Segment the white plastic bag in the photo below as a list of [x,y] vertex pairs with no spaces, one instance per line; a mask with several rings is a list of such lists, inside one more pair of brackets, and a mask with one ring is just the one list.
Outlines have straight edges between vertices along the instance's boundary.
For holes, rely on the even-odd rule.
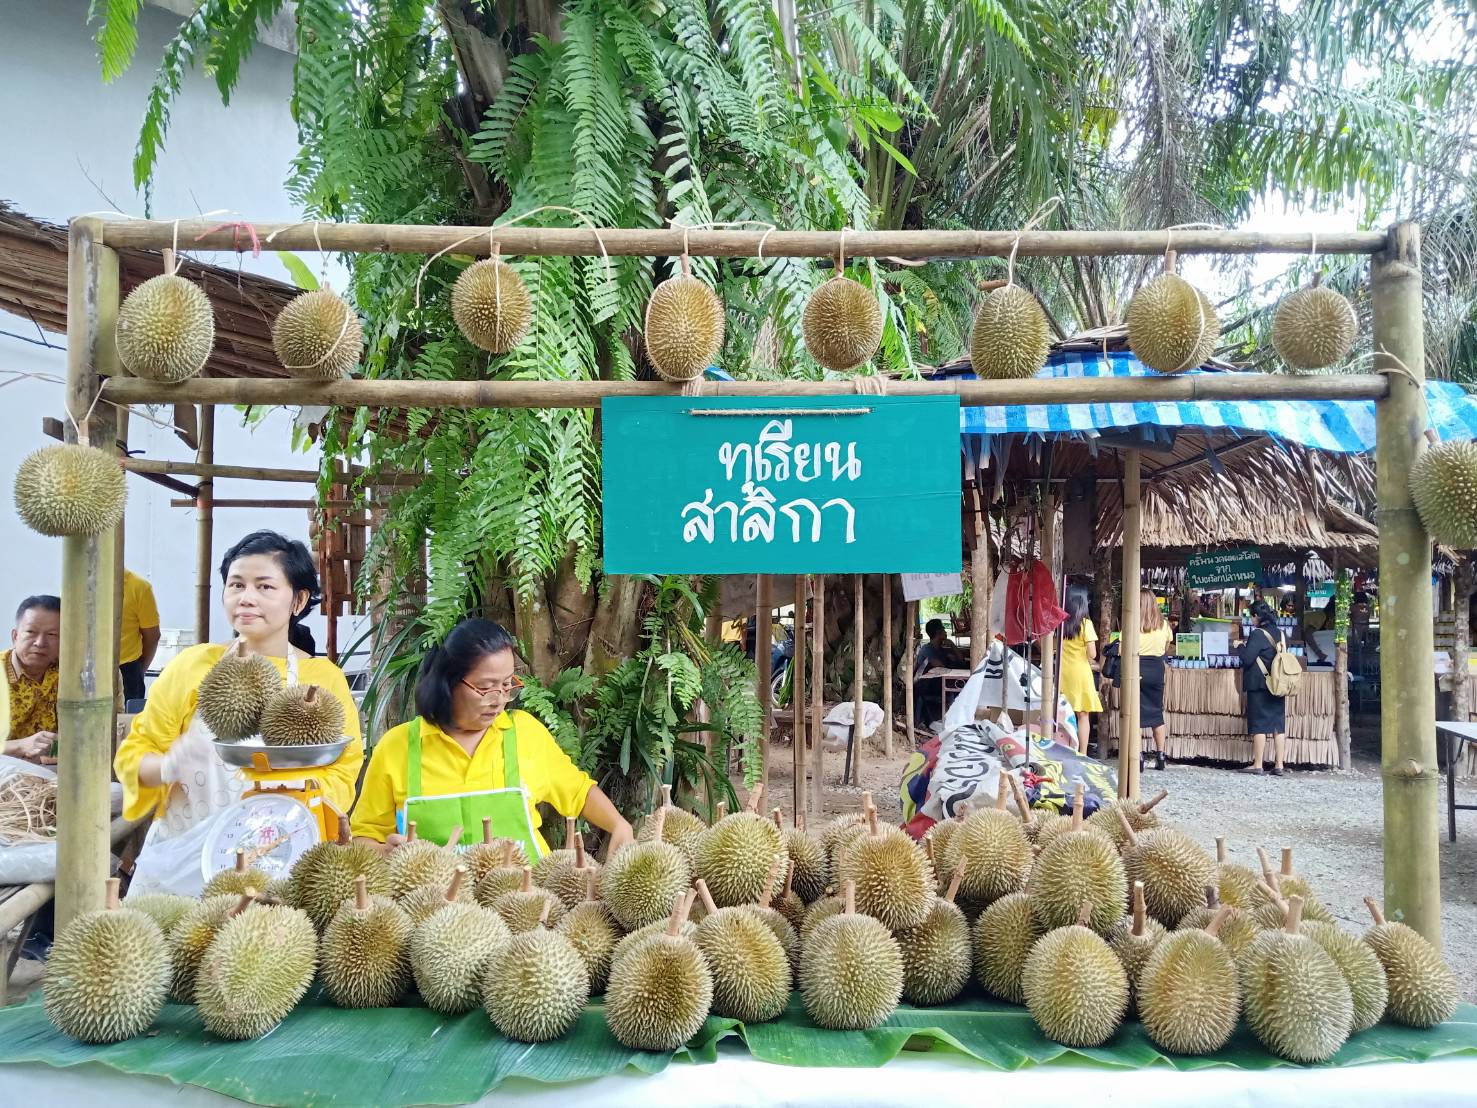
[[[855,706],[851,700],[835,704],[823,719],[824,731],[822,740],[826,749],[834,752],[844,750],[851,733]],[[882,708],[875,703],[863,701],[862,709],[861,738],[869,737],[877,732],[883,721]]]

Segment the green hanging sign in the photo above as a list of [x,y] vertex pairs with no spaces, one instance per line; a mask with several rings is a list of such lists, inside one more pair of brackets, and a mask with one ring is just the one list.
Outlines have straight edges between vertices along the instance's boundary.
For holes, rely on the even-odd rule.
[[1239,549],[1198,553],[1190,555],[1187,561],[1187,581],[1190,588],[1238,588],[1251,587],[1261,582],[1262,564],[1260,552],[1254,548]]
[[606,398],[602,403],[604,571],[609,574],[659,573],[736,574],[958,572],[961,568],[959,405],[957,397],[856,397],[705,398],[676,396]]

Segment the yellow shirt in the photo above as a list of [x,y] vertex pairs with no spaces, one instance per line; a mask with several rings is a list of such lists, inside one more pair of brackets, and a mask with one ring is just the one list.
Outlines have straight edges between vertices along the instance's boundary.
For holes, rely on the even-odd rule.
[[29,677],[13,663],[11,649],[0,653],[0,679],[4,680],[8,695],[9,725],[7,739],[23,739],[41,731],[56,731],[58,726],[57,717],[57,705],[59,670],[55,664],[50,667],[39,681]]
[[[168,797],[168,786],[142,787],[137,774],[144,754],[163,754],[189,728],[194,716],[200,682],[225,652],[226,644],[195,645],[177,654],[156,679],[143,712],[137,716],[114,758],[114,771],[124,790],[124,816],[129,819],[164,811]],[[298,659],[298,683],[317,685],[338,698],[345,707],[345,732],[356,740],[345,747],[338,760],[327,767],[310,771],[330,802],[341,811],[348,811],[353,803],[355,787],[364,756],[359,715],[342,671],[327,658]],[[242,770],[248,780],[303,780],[305,770],[269,771]],[[286,679],[286,658],[267,658]]]
[[1166,655],[1171,640],[1172,630],[1169,622],[1164,622],[1156,631],[1140,631],[1139,652],[1140,657],[1161,657]]
[[[539,849],[548,851],[539,830],[542,820],[536,805],[546,801],[563,816],[578,816],[595,781],[575,766],[543,724],[527,712],[516,711],[519,782],[527,787],[530,817]],[[421,725],[421,787],[425,796],[438,796],[505,788],[502,732],[510,723],[510,713],[504,712],[489,726],[472,755],[437,726],[424,718]],[[395,814],[404,805],[407,796],[409,727],[409,722],[391,729],[376,743],[352,817],[352,834],[383,842],[395,829]]]
[[119,645],[119,663],[125,664],[140,658],[143,652],[141,629],[159,627],[160,619],[152,588],[144,579],[125,569],[124,574]]

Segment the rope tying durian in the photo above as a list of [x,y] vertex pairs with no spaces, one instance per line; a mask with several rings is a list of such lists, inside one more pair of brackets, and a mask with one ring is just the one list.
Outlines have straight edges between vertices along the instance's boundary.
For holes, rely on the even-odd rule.
[[1024,226],[1017,231],[1007,261],[1007,274],[1006,283],[1007,287],[1014,284],[1013,278],[1015,261],[1022,236],[1027,232],[1033,229],[1063,202],[1061,195],[1054,195],[1039,206]]

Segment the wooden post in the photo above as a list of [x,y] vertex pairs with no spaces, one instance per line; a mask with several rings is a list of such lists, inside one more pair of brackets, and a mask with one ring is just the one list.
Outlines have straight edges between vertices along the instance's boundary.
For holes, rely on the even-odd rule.
[[1347,771],[1352,768],[1350,709],[1348,670],[1348,650],[1347,633],[1339,631],[1340,619],[1347,619],[1347,604],[1340,610],[1340,598],[1344,572],[1339,555],[1334,554],[1334,592],[1327,609],[1333,616],[1334,644],[1334,686],[1335,702],[1334,723],[1340,770]]
[[861,778],[860,771],[863,747],[861,728],[864,697],[864,666],[865,654],[864,603],[863,599],[865,576],[858,574],[853,576],[854,612],[853,646],[854,650],[853,696],[854,718],[852,733],[852,768],[851,783],[858,784]]
[[[722,644],[721,594],[705,615],[704,639],[709,649],[718,650]],[[709,722],[711,715],[709,707],[704,700],[700,699],[695,702],[693,716],[696,721]],[[704,731],[699,735],[706,754],[711,761],[713,752],[715,735],[714,731]],[[712,799],[705,781],[701,785],[701,793],[704,805],[710,809]],[[715,768],[719,774],[726,774],[728,768],[726,764]],[[722,577],[718,578],[720,594]]]
[[1426,412],[1419,227],[1407,221],[1390,227],[1386,249],[1374,256],[1372,267],[1373,344],[1378,368],[1391,369],[1389,396],[1376,402],[1376,489],[1379,524],[1379,551],[1382,771],[1384,786],[1384,889],[1386,916],[1411,926],[1440,950],[1440,913],[1438,788],[1433,667],[1434,637],[1431,583],[1431,543],[1414,509],[1407,474],[1425,449]]
[[791,702],[793,722],[792,731],[792,783],[792,821],[805,814],[809,801],[806,778],[807,731],[806,722],[807,707],[806,692],[806,575],[796,574],[794,578],[794,651],[791,663],[792,691]]
[[[1041,705],[1041,733],[1048,737],[1054,737],[1056,699],[1054,692],[1056,680],[1055,651],[1056,634],[1052,633],[1042,637],[1039,642],[1042,696]],[[1057,532],[1056,521],[1056,500],[1049,495],[1044,499],[1041,535],[1041,548],[1042,560],[1050,573],[1055,573]]]
[[812,652],[811,699],[812,713],[811,728],[813,739],[811,774],[814,794],[812,812],[818,820],[825,812],[823,768],[824,760],[823,729],[825,680],[824,675],[825,645],[825,574],[815,576],[812,624]]
[[1121,797],[1136,799],[1140,793],[1138,758],[1141,742],[1139,723],[1139,645],[1141,626],[1139,609],[1141,580],[1140,561],[1140,534],[1141,512],[1140,487],[1140,456],[1137,450],[1129,450],[1124,456],[1122,577],[1119,620],[1121,632],[1120,644],[1121,702],[1119,716],[1119,793]]
[[[121,518],[114,530],[115,544],[114,552],[112,654],[111,663],[115,712],[121,712],[125,706],[121,672],[119,668],[121,653],[121,635],[123,608],[124,576],[126,562],[125,539],[125,520]],[[121,458],[126,457],[128,437],[130,412],[128,408],[115,409],[116,430],[115,438]],[[117,371],[122,372],[121,363]]]
[[989,509],[981,497],[980,512],[976,519],[975,544],[970,565],[972,595],[970,617],[970,654],[971,670],[977,669],[987,652],[990,638],[989,613],[991,599],[992,577],[990,562],[990,542]]
[[915,744],[914,726],[915,710],[914,691],[917,617],[918,613],[916,600],[906,603],[906,627],[904,665],[904,704],[906,720],[906,733],[910,747]]
[[[111,530],[89,537],[69,537],[62,540],[62,601],[58,695],[57,836],[54,922],[58,932],[80,913],[103,907],[110,852],[110,785],[114,722],[115,655],[113,650],[116,541]],[[71,416],[65,432],[69,441],[82,440],[113,453],[116,434],[115,410],[108,404],[94,404],[102,375],[117,371],[114,335],[119,298],[117,254],[99,243],[98,220],[80,217],[69,228],[67,320],[68,324],[66,406]],[[72,421],[81,421],[81,435]]]
[[[213,478],[205,477],[200,480],[198,491],[196,610],[195,627],[197,644],[210,642],[213,545]],[[213,464],[214,454],[215,407],[207,404],[201,407],[197,461],[201,466]]]
[[771,586],[769,576],[756,575],[756,596],[754,645],[759,700],[763,718],[762,731],[762,765],[761,782],[768,792],[769,776],[769,748],[773,725],[772,664],[773,628]]
[[883,731],[885,756],[890,761],[893,756],[893,701],[894,661],[892,651],[892,616],[891,573],[883,573],[882,578],[882,689]]
[[[1454,600],[1454,632],[1451,682],[1452,718],[1465,722],[1470,718],[1472,706],[1471,683],[1469,656],[1471,647],[1470,626],[1470,602],[1474,587],[1474,567],[1473,554],[1458,556],[1453,582]],[[1457,772],[1456,766],[1448,766],[1448,772]]]

